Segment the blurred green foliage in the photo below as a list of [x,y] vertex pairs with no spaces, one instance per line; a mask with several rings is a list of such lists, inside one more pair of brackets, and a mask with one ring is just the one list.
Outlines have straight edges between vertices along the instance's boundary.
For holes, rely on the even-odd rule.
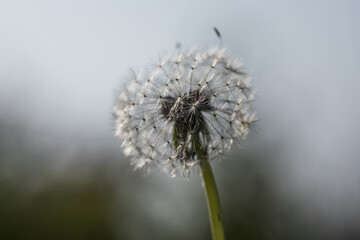
[[[194,174],[189,181],[180,178],[174,180],[157,172],[146,178],[143,171],[134,171],[128,161],[122,161],[120,156],[121,152],[119,148],[99,149],[85,148],[75,145],[71,149],[61,144],[37,144],[30,131],[11,121],[0,121],[0,239],[78,239],[211,239],[205,200],[200,178]],[[328,231],[324,225],[315,224],[302,216],[299,206],[280,195],[278,187],[280,164],[276,158],[280,147],[275,145],[264,147],[260,150],[232,154],[228,159],[213,164],[222,204],[225,232],[228,239],[329,239]],[[164,187],[170,185],[170,190]]]

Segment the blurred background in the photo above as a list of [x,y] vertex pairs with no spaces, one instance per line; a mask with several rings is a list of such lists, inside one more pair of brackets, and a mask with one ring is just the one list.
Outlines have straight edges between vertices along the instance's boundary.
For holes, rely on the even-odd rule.
[[113,136],[112,104],[124,84],[130,68],[137,70],[146,65],[157,62],[162,54],[174,50],[176,43],[181,43],[183,48],[207,48],[219,43],[212,29],[215,25],[222,33],[224,46],[244,61],[244,67],[253,77],[257,96],[255,106],[259,119],[255,134],[242,146],[234,148],[227,158],[213,164],[222,203],[224,225],[228,239],[360,239],[360,98],[360,14],[360,3],[356,1],[176,1],[14,1],[0,0],[0,239],[211,239],[206,204],[200,177],[194,173],[188,181],[181,177],[173,178],[156,171],[148,175],[143,170],[134,171]]

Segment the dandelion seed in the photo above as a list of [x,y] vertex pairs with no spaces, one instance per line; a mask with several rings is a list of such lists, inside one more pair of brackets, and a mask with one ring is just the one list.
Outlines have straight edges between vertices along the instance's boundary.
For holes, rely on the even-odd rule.
[[[214,48],[204,51],[180,51],[172,57],[163,59],[157,66],[141,71],[133,76],[132,81],[120,95],[114,108],[114,113],[116,121],[116,137],[121,140],[125,154],[132,157],[132,161],[136,168],[151,166],[166,170],[171,174],[184,172],[189,172],[192,167],[200,163],[197,146],[203,150],[209,160],[217,158],[229,149],[234,139],[245,139],[251,126],[256,119],[255,115],[251,110],[250,105],[255,96],[250,87],[250,78],[242,69],[238,61],[229,55],[224,49]],[[221,33],[214,29],[219,37]]]
[[219,31],[215,26],[213,29],[218,37],[219,38],[221,38],[221,35]]

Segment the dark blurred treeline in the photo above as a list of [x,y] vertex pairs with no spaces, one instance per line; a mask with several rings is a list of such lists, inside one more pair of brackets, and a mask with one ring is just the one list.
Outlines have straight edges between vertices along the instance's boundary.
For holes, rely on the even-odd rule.
[[[157,239],[211,239],[205,200],[199,176],[192,175],[189,181],[181,178],[172,179],[164,174],[156,172],[144,177],[144,171],[134,171],[127,160],[123,158],[119,147],[97,148],[82,147],[71,142],[66,144],[51,144],[37,143],[33,131],[15,122],[0,120],[0,239]],[[214,164],[215,171],[223,207],[223,216],[227,239],[329,239],[327,232],[303,218],[296,204],[281,197],[276,183],[279,179],[278,175],[280,167],[277,158],[277,151],[282,147],[274,145],[258,151],[249,151],[230,155],[228,159]]]
[[[156,177],[150,176],[141,171],[134,171],[128,160],[123,158],[120,148],[95,148],[83,145],[75,141],[49,140],[40,132],[40,142],[38,134],[20,124],[10,121],[0,120],[0,239],[171,239],[205,239],[210,236],[205,229],[196,228],[188,230],[183,226],[166,226],[162,216],[158,222],[154,214],[153,205],[149,204],[152,194],[163,195],[165,203],[167,198],[165,190],[158,186]],[[188,181],[178,179],[181,185],[186,186]],[[188,222],[189,226],[196,226],[200,224]],[[203,225],[207,224],[204,210]],[[160,176],[167,180],[169,176]]]

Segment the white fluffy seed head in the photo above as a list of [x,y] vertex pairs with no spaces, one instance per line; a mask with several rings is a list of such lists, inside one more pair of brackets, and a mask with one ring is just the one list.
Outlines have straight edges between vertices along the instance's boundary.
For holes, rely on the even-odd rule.
[[245,139],[252,124],[256,121],[256,117],[250,108],[250,103],[255,98],[250,86],[251,81],[248,75],[242,70],[240,62],[233,58],[223,49],[215,48],[206,51],[184,51],[169,58],[164,58],[158,65],[134,74],[132,81],[118,97],[114,110],[116,125],[115,136],[121,141],[126,155],[131,156],[136,168],[142,168],[146,166],[154,166],[165,170],[173,175],[180,172],[189,171],[192,166],[198,165],[199,161],[192,142],[197,141],[206,152],[207,156],[210,160],[217,158],[229,149],[235,139]]

